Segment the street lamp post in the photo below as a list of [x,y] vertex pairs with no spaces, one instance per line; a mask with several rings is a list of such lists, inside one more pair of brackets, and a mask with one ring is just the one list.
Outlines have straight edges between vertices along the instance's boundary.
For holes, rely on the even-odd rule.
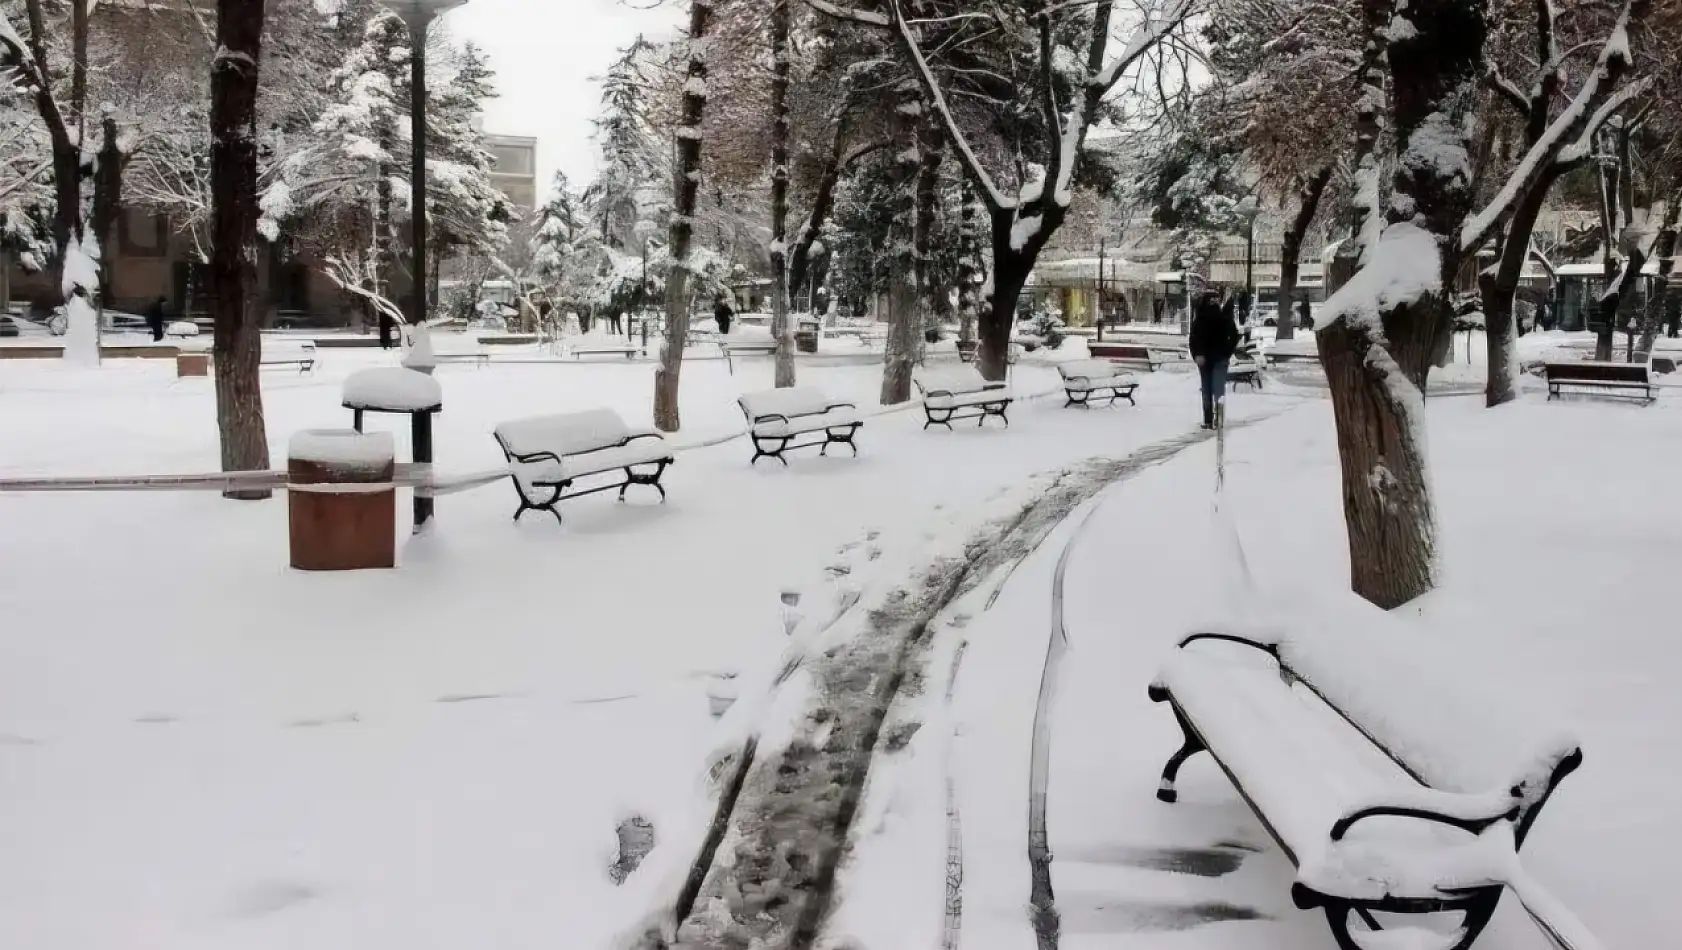
[[[463,4],[467,0],[381,0],[382,4],[402,18],[409,28],[411,40],[411,201],[412,283],[408,318],[412,333],[422,333],[427,319],[428,303],[428,232],[426,198],[426,164],[427,156],[426,111],[427,95],[425,77],[427,32],[432,20],[444,12]],[[417,464],[430,464],[432,460],[431,415],[419,414],[413,417],[413,458]],[[414,500],[414,526],[417,531],[430,520],[434,512],[434,499],[417,494]]]

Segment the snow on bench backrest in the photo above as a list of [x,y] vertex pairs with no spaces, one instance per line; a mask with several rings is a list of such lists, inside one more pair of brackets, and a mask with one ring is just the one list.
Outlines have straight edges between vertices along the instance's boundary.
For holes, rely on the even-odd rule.
[[1472,652],[1452,642],[1439,642],[1436,632],[1408,624],[1350,595],[1342,595],[1317,625],[1297,626],[1278,643],[1281,661],[1428,784],[1440,790],[1472,794],[1519,787],[1527,808],[1546,793],[1554,769],[1579,746],[1569,731],[1556,726],[1545,710],[1530,709],[1508,684],[1515,670],[1472,668]]
[[989,385],[976,367],[966,365],[957,367],[921,368],[914,371],[914,378],[920,388],[926,393],[940,391],[958,395],[984,391]]
[[593,451],[622,444],[630,435],[627,426],[614,410],[600,409],[583,412],[532,417],[503,423],[496,428],[496,435],[507,449],[519,457],[546,452],[561,456]]
[[1089,359],[1077,360],[1058,364],[1059,371],[1065,381],[1080,378],[1091,379],[1107,379],[1124,373],[1122,368],[1106,360]]
[[813,387],[796,387],[745,394],[739,398],[739,402],[750,422],[766,416],[783,416],[788,417],[821,414],[833,405],[834,401],[820,389]]

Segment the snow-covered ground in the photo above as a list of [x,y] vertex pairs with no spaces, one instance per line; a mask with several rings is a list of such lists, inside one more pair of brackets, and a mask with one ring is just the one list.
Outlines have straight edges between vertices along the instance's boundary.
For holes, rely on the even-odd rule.
[[[1017,368],[1011,429],[922,430],[918,410],[873,415],[861,436],[862,455],[749,468],[735,396],[771,383],[767,358],[687,365],[680,452],[664,507],[634,490],[625,506],[599,495],[565,505],[566,526],[541,516],[510,524],[515,499],[504,484],[441,499],[436,531],[403,547],[397,572],[315,577],[286,569],[285,502],[234,504],[210,494],[0,496],[0,943],[52,950],[121,946],[260,948],[600,947],[642,910],[649,890],[610,883],[616,825],[634,813],[672,829],[687,820],[704,760],[719,738],[707,701],[722,675],[762,668],[785,647],[780,594],[798,590],[807,606],[900,579],[925,549],[949,550],[1048,472],[1149,447],[1168,462],[1131,473],[1052,533],[1036,553],[941,616],[914,738],[874,768],[831,934],[860,936],[865,947],[931,944],[956,920],[962,948],[1028,948],[1028,756],[1060,558],[1070,647],[1053,708],[1048,821],[1064,947],[1331,948],[1322,919],[1289,906],[1290,867],[1206,757],[1187,765],[1175,807],[1154,800],[1157,775],[1179,738],[1170,715],[1144,696],[1168,646],[1209,610],[1208,565],[1231,551],[1210,520],[1213,448],[1180,440],[1196,420],[1195,379],[1181,367],[1147,377],[1136,408],[1064,410],[1054,371],[1031,356]],[[1682,402],[1668,396],[1652,409],[1584,402],[1544,405],[1533,385],[1520,405],[1485,413],[1475,397],[1432,400],[1431,435],[1448,582],[1412,621],[1510,674],[1499,685],[1543,698],[1579,727],[1588,761],[1551,802],[1526,849],[1528,866],[1614,948],[1657,946],[1682,929],[1682,912],[1664,900],[1670,856],[1682,849],[1682,805],[1659,793],[1682,776],[1670,577],[1682,559],[1682,502],[1666,485],[1682,463]],[[192,472],[216,468],[213,394],[207,379],[175,380],[172,366],[115,360],[99,370],[0,361],[0,475]],[[1230,435],[1226,498],[1262,587],[1299,600],[1343,587],[1346,565],[1330,414],[1311,365],[1280,374],[1283,385],[1233,395],[1232,418],[1259,422]],[[634,426],[647,424],[652,364],[611,360],[444,365],[436,453],[446,473],[499,464],[491,426],[521,415],[613,406]],[[348,424],[338,389],[350,372],[395,359],[379,352],[324,350],[316,375],[266,374],[265,399],[277,461],[293,431]],[[802,381],[874,407],[879,366],[842,348],[802,364]],[[1541,940],[1508,905],[1483,947],[1530,950]],[[947,915],[948,850],[956,841],[963,874],[961,918]],[[1445,392],[1468,388],[1471,371],[1443,374]]]
[[[1060,559],[1067,647],[1049,710],[1048,827],[1062,948],[1328,950],[1335,946],[1321,914],[1297,911],[1290,902],[1291,866],[1207,755],[1186,765],[1175,806],[1155,801],[1158,775],[1181,736],[1168,710],[1147,700],[1146,690],[1176,640],[1232,606],[1221,579],[1231,577],[1235,539],[1213,512],[1214,449],[1206,443],[1118,484],[1080,511],[1015,571],[995,603],[957,605],[968,621],[947,631],[934,652],[940,678],[961,640],[962,656],[952,702],[924,712],[929,723],[899,761],[874,778],[866,813],[874,816],[843,879],[838,932],[879,938],[868,921],[922,907],[922,946],[952,925],[928,906],[943,903],[952,843],[961,846],[961,943],[965,950],[1035,947],[1028,915],[1030,770],[1035,708],[1054,618],[1053,596]],[[1612,948],[1668,946],[1682,929],[1682,910],[1668,900],[1682,843],[1682,799],[1660,792],[1682,780],[1682,649],[1676,644],[1674,578],[1682,562],[1682,499],[1670,484],[1682,465],[1682,404],[1667,398],[1651,409],[1583,402],[1545,404],[1534,392],[1522,403],[1490,413],[1474,397],[1432,400],[1429,437],[1440,504],[1445,585],[1405,614],[1407,622],[1490,676],[1488,702],[1538,702],[1577,730],[1587,758],[1543,813],[1525,849],[1525,865]],[[1348,583],[1332,415],[1322,400],[1229,436],[1225,504],[1256,582],[1271,601],[1316,613]],[[1479,946],[1495,950],[1538,950],[1548,943],[1509,897]],[[910,868],[914,883],[883,887],[885,869]],[[952,811],[940,783],[953,782]]]
[[[118,946],[253,948],[598,947],[628,911],[607,877],[618,821],[640,811],[660,826],[688,803],[713,726],[706,694],[718,675],[744,669],[782,649],[781,592],[801,589],[809,600],[867,580],[877,559],[965,526],[971,511],[1035,473],[1180,434],[1196,420],[1194,377],[1165,372],[1146,380],[1136,408],[1065,410],[1053,369],[1026,361],[1014,370],[1019,397],[1059,390],[1013,408],[1011,428],[923,430],[920,410],[870,418],[857,460],[800,454],[791,466],[749,465],[735,395],[771,384],[769,359],[697,361],[685,369],[682,446],[663,507],[636,490],[623,506],[603,494],[567,504],[564,528],[544,516],[509,522],[516,500],[505,484],[439,499],[436,531],[403,547],[397,572],[313,577],[286,569],[286,502],[228,503],[212,493],[0,496],[0,943],[46,949]],[[119,360],[86,372],[51,361],[0,362],[0,475],[168,474],[216,469],[214,399],[208,379],[175,379],[171,364]],[[501,462],[490,428],[520,415],[613,406],[634,426],[648,423],[652,364],[612,360],[441,367],[445,411],[436,419],[439,468],[449,472],[478,470]],[[295,430],[348,425],[338,389],[350,372],[395,359],[379,352],[322,350],[318,373],[265,372],[265,402],[276,461]],[[843,353],[802,363],[803,381],[872,407],[880,367]],[[1254,409],[1304,397],[1238,396]]]

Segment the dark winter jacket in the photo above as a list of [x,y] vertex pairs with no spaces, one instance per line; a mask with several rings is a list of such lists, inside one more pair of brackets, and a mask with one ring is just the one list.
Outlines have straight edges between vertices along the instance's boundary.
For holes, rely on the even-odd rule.
[[1189,336],[1189,348],[1193,357],[1205,357],[1218,361],[1231,359],[1239,339],[1239,332],[1233,317],[1218,304],[1211,300],[1200,301],[1195,310]]

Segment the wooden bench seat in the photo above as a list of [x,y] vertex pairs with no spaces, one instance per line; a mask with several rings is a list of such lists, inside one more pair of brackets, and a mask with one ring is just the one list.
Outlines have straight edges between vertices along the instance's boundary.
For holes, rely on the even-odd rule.
[[1130,343],[1101,342],[1093,341],[1088,343],[1088,352],[1092,358],[1104,360],[1128,368],[1154,372],[1165,362],[1161,354],[1151,347]]
[[1065,408],[1073,406],[1089,407],[1093,398],[1108,399],[1111,406],[1123,397],[1136,406],[1133,395],[1138,386],[1137,376],[1106,360],[1090,359],[1059,363],[1058,369],[1063,381],[1067,399]]
[[1444,649],[1401,622],[1363,604],[1340,613],[1338,621],[1270,641],[1223,633],[1198,634],[1184,639],[1150,689],[1151,699],[1171,704],[1185,741],[1164,769],[1157,797],[1174,803],[1179,767],[1197,752],[1208,751],[1298,870],[1291,894],[1298,908],[1324,910],[1339,948],[1365,950],[1365,933],[1395,924],[1374,915],[1457,913],[1456,929],[1438,946],[1468,948],[1487,924],[1502,894],[1505,869],[1557,785],[1582,762],[1581,750],[1567,732],[1549,727],[1547,716],[1498,701],[1499,671],[1482,677],[1467,668],[1464,657]]
[[1543,370],[1549,389],[1548,400],[1562,396],[1564,389],[1587,391],[1613,397],[1634,398],[1650,404],[1656,396],[1649,364],[1593,361],[1576,361],[1556,362],[1550,361],[1543,364]]
[[962,365],[954,367],[920,368],[914,372],[914,382],[922,393],[926,419],[924,429],[939,423],[950,429],[952,420],[974,418],[983,426],[987,418],[996,417],[1009,426],[1007,411],[1014,398],[1006,383],[986,380],[974,365]]
[[[657,432],[632,432],[614,410],[600,409],[581,412],[533,417],[501,423],[494,434],[509,463],[511,478],[521,501],[513,517],[516,521],[528,510],[546,510],[562,521],[557,505],[561,501],[618,488],[620,502],[630,485],[646,485],[657,489],[663,503],[667,495],[659,480],[674,459],[673,451]],[[622,474],[622,478],[586,488],[574,488],[580,480]]]
[[[755,453],[750,464],[756,464],[761,457],[775,458],[787,466],[785,452],[820,445],[820,455],[826,455],[830,444],[847,444],[857,457],[856,432],[864,424],[856,405],[836,401],[816,387],[793,387],[745,394],[739,398],[738,403],[747,419]],[[801,436],[821,434],[823,438],[797,442]]]

